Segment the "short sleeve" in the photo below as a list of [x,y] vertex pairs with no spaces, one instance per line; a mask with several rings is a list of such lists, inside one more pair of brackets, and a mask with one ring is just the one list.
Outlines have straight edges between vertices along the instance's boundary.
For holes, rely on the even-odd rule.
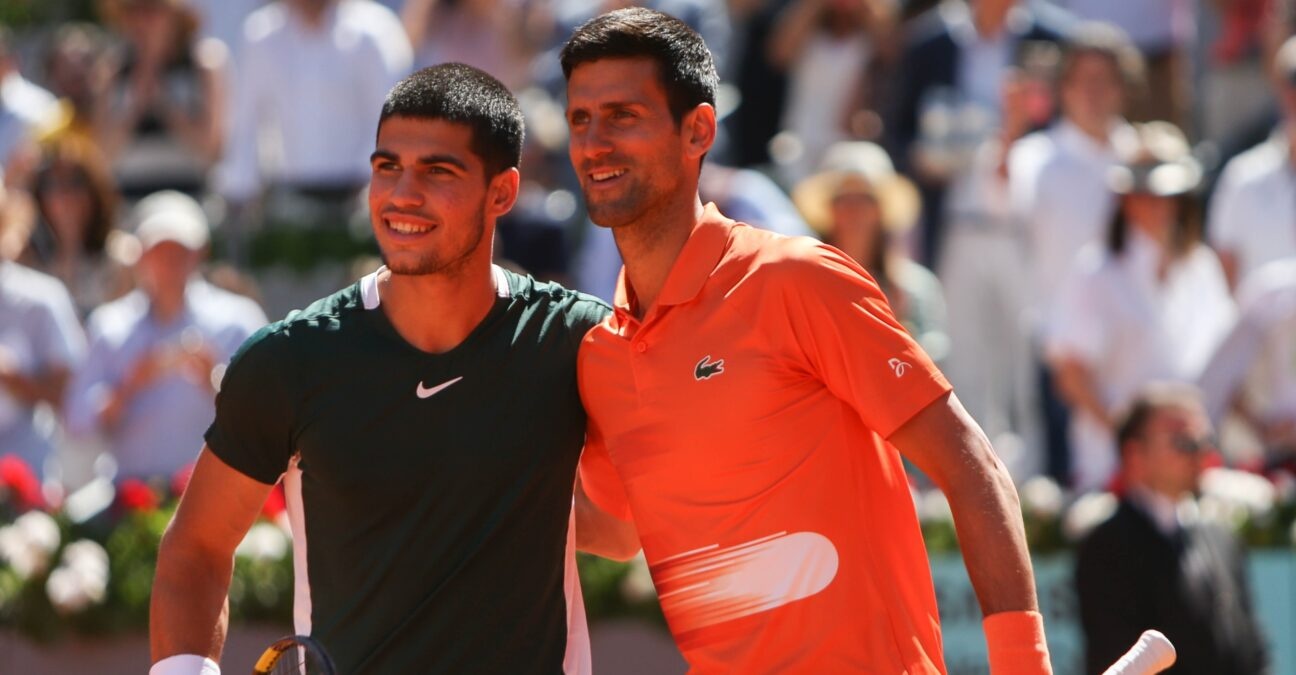
[[582,487],[589,499],[601,509],[611,515],[624,521],[630,521],[632,517],[629,500],[619,475],[612,463],[601,434],[591,420],[588,426],[585,446],[579,464],[579,475]]
[[227,465],[262,483],[274,484],[285,471],[293,454],[294,396],[287,383],[293,381],[285,336],[275,331],[275,326],[268,326],[250,337],[234,356],[227,368],[217,395],[215,419],[205,434],[206,445]]
[[611,307],[602,300],[582,293],[571,292],[575,299],[570,310],[566,314],[566,320],[568,327],[568,332],[573,342],[572,346],[578,350],[586,335],[595,327],[604,321],[612,312]]
[[773,264],[778,296],[794,345],[790,348],[834,395],[851,405],[867,426],[885,438],[952,387],[920,346],[899,323],[878,285],[859,265],[838,250],[822,244],[795,244],[802,248],[788,258]]

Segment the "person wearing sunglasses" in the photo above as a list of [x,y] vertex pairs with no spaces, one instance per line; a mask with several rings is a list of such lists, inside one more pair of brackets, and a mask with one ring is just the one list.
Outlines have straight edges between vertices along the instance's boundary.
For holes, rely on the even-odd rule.
[[1086,644],[1086,672],[1100,673],[1148,628],[1160,629],[1178,649],[1177,673],[1266,673],[1267,653],[1249,601],[1244,546],[1228,528],[1197,518],[1195,498],[1203,470],[1203,456],[1216,447],[1200,392],[1189,384],[1155,383],[1141,389],[1119,426],[1120,474],[1124,489],[1116,513],[1082,540],[1077,556],[1076,587]]

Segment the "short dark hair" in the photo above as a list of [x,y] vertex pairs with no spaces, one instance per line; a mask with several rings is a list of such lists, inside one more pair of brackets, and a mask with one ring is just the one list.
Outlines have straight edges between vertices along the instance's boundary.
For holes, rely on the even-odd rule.
[[561,66],[567,79],[578,65],[604,59],[647,57],[658,65],[658,78],[664,89],[672,116],[678,125],[686,113],[702,103],[714,105],[719,80],[712,56],[701,36],[681,20],[661,12],[639,7],[633,7],[609,12],[589,20],[576,29],[561,51]]
[[471,150],[482,160],[488,178],[520,165],[524,134],[524,119],[516,99],[500,81],[479,69],[460,63],[448,63],[421,69],[397,83],[389,92],[382,107],[379,124],[392,117],[447,121],[468,126],[472,132]]
[[1162,410],[1173,409],[1199,410],[1204,406],[1201,391],[1195,386],[1187,383],[1166,381],[1150,383],[1140,390],[1117,426],[1117,441],[1119,454],[1123,457],[1130,442],[1142,437],[1154,415]]

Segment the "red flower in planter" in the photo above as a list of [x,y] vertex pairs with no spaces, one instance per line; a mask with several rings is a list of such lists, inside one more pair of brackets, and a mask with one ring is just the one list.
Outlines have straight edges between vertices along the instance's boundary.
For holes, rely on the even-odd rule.
[[34,472],[26,462],[16,455],[8,454],[0,457],[0,484],[9,492],[19,511],[43,508],[45,504],[40,483]]
[[117,503],[126,513],[149,512],[156,510],[160,502],[158,496],[148,484],[138,479],[126,479],[117,486]]
[[172,475],[170,487],[173,497],[178,498],[182,496],[190,481],[194,470],[194,463],[191,462],[185,465]]
[[280,514],[286,510],[286,499],[282,483],[277,483],[267,497],[262,509],[262,514],[266,519],[273,520]]

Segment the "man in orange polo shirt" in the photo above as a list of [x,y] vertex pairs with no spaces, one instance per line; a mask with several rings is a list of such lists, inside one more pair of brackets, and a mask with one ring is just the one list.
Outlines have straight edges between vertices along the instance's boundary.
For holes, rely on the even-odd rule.
[[570,153],[594,223],[611,228],[624,262],[613,316],[587,333],[579,356],[579,384],[591,422],[581,469],[582,489],[601,507],[636,525],[672,633],[695,673],[944,673],[938,615],[927,561],[902,462],[901,452],[941,486],[951,503],[969,572],[984,612],[992,673],[1046,673],[1050,670],[1016,492],[984,435],[959,404],[946,380],[900,325],[874,281],[846,255],[810,239],[780,237],[733,222],[697,197],[699,166],[715,139],[715,68],[702,38],[677,19],[635,7],[602,15],[579,27],[561,53],[567,82]]

